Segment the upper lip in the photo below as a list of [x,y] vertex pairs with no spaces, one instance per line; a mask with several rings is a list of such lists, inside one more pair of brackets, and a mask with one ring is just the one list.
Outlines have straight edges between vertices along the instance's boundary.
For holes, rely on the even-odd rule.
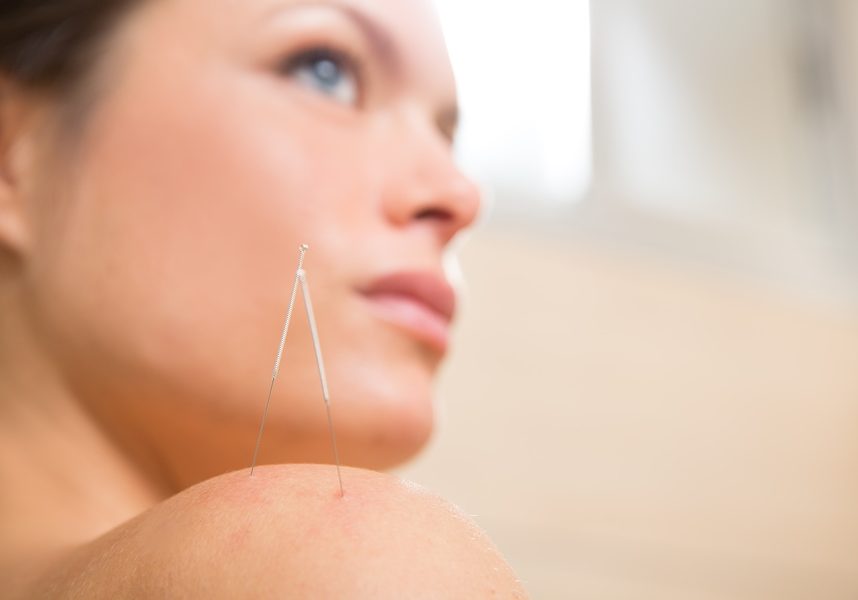
[[456,307],[456,295],[451,285],[442,277],[432,272],[410,271],[401,271],[379,277],[362,290],[365,296],[390,295],[403,296],[420,302],[449,321],[453,319]]

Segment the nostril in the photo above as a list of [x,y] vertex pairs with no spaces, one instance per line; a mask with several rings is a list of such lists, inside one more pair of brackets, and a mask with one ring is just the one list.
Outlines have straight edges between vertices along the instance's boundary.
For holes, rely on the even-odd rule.
[[429,208],[419,211],[415,216],[416,219],[421,220],[449,221],[454,217],[449,211],[435,207],[437,208]]

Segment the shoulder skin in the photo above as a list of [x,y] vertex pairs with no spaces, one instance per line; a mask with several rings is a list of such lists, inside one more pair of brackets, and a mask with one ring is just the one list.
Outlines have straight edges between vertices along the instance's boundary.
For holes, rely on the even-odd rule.
[[95,598],[157,597],[222,599],[259,598],[415,598],[526,598],[526,593],[492,543],[474,523],[451,504],[417,486],[390,475],[350,468],[343,469],[344,497],[340,496],[334,467],[326,465],[283,465],[257,468],[252,478],[247,470],[227,474],[193,486],[71,554],[30,590],[40,597]]

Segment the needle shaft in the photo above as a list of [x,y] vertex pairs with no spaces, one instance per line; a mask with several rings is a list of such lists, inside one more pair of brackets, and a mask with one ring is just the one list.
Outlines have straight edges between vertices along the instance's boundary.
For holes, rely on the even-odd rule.
[[325,404],[331,440],[340,490],[340,496],[344,495],[339,457],[331,412],[329,391],[321,351],[316,323],[308,285],[306,275],[303,269],[299,269],[297,275],[300,281],[306,311],[315,353],[318,372],[322,390],[323,399]]
[[282,356],[288,331],[292,317],[298,289],[300,274],[303,270],[304,255],[308,248],[305,244],[299,248],[299,258],[298,265],[294,279],[289,303],[272,373],[271,381],[263,413],[253,455],[250,473],[252,477],[255,468],[270,404],[271,397],[280,368]]
[[293,282],[289,304],[277,352],[268,393],[252,459],[250,473],[252,477],[256,464],[273,391],[279,372],[286,339],[293,313],[299,284],[301,289],[313,344],[316,362],[326,411],[329,430],[340,490],[340,497],[344,495],[339,456],[331,411],[329,390],[321,350],[315,317],[308,284],[306,274],[303,268],[304,256],[309,247],[304,244],[300,246],[298,264]]

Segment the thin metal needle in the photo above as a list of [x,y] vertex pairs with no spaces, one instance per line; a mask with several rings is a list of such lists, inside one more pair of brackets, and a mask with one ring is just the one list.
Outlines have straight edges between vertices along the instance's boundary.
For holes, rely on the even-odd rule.
[[276,379],[279,373],[285,343],[295,304],[300,275],[303,271],[303,264],[305,252],[309,249],[306,244],[302,244],[299,248],[299,258],[291,293],[290,300],[280,341],[277,352],[270,385],[259,430],[253,455],[250,473],[252,477],[255,468],[264,428],[268,413],[272,394]]
[[331,413],[330,399],[315,319],[306,274],[303,269],[299,269],[297,275],[300,282],[314,348],[316,360],[327,416],[331,440],[335,461],[340,490],[340,497],[344,496],[344,491],[341,474],[340,462]]

